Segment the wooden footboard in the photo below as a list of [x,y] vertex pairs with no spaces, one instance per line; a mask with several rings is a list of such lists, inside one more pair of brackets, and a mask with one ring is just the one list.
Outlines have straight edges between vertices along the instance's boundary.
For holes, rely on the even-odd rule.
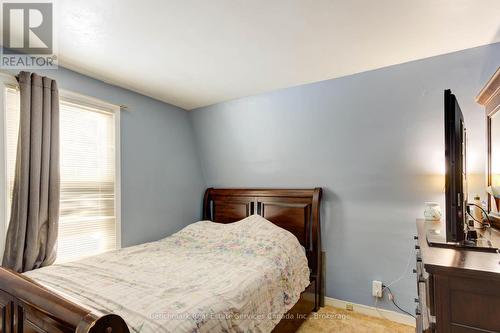
[[122,318],[113,314],[102,314],[94,313],[87,309],[58,295],[28,278],[11,270],[0,267],[0,313],[1,333],[68,333],[72,332],[83,333],[129,333],[128,327]]

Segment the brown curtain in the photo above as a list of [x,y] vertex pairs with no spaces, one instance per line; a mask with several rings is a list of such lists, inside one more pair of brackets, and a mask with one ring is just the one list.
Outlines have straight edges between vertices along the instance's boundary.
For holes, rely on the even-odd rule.
[[23,272],[52,264],[56,258],[57,235],[58,231],[60,185],[59,156],[59,101],[57,84],[55,80],[26,72],[21,72],[18,77],[20,89],[20,125],[13,196],[10,221],[8,226],[5,250],[2,265],[19,272]]

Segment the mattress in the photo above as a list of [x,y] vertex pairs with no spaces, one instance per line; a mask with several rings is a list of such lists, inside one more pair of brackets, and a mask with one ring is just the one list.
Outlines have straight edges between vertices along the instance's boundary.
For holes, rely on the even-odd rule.
[[270,332],[282,317],[298,300],[302,291],[309,285],[309,269],[303,249],[294,235],[257,215],[253,215],[236,223],[222,224],[205,221],[197,222],[162,240],[121,249],[69,263],[54,265],[25,273],[28,277],[62,295],[96,311],[118,314],[125,320],[131,332],[151,333],[162,332]]

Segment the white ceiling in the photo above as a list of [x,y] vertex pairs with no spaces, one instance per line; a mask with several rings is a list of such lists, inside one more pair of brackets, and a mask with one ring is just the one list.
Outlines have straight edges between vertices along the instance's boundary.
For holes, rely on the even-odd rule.
[[116,85],[124,87],[184,108],[189,109],[281,88],[328,79],[445,53],[500,41],[500,0],[162,0],[57,0],[60,65]]

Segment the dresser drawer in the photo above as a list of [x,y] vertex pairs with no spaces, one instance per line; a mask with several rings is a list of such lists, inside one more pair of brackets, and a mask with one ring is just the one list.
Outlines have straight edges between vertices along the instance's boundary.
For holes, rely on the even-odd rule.
[[457,324],[480,329],[497,332],[500,332],[500,297],[497,295],[477,293],[472,291],[458,290],[451,290],[450,294],[451,312],[451,320],[452,324]]
[[492,279],[480,279],[449,275],[434,275],[436,292],[439,303],[436,308],[436,312],[438,332],[500,332],[500,281]]

